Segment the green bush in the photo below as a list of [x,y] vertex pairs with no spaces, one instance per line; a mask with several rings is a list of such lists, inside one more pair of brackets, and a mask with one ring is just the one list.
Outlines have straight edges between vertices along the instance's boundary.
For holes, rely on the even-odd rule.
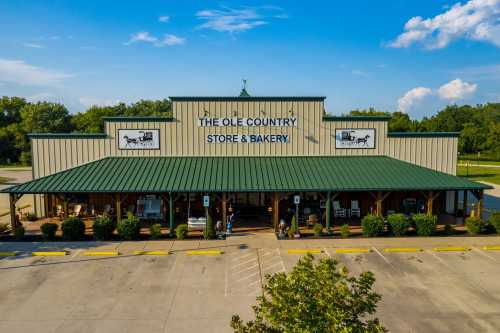
[[0,234],[5,233],[8,229],[9,231],[9,224],[7,223],[0,223]]
[[496,212],[491,213],[488,220],[488,223],[493,226],[497,233],[500,234],[500,211],[496,211]]
[[485,228],[485,223],[482,219],[475,217],[470,217],[465,220],[465,225],[467,230],[469,234],[479,234],[483,232]]
[[422,214],[416,214],[412,216],[412,220],[415,225],[417,235],[422,236],[428,236],[432,235],[435,231],[437,223],[437,216],[424,214],[420,213]]
[[26,220],[29,221],[36,221],[38,218],[35,213],[30,212],[26,214]]
[[323,231],[323,227],[321,223],[315,223],[313,227],[314,234],[316,237],[320,237],[322,235]]
[[67,240],[80,240],[84,238],[85,232],[85,225],[83,221],[79,218],[75,217],[69,217],[62,222],[61,227],[63,238]]
[[396,236],[401,236],[405,235],[408,231],[410,227],[410,224],[407,218],[404,214],[392,214],[387,217],[387,221],[393,234]]
[[297,234],[299,234],[299,229],[295,214],[293,216],[291,221],[291,225],[290,229],[294,235]]
[[384,223],[382,218],[374,215],[368,214],[361,220],[363,234],[368,237],[375,237],[383,233],[384,229]]
[[149,229],[150,231],[150,235],[152,239],[158,239],[162,237],[161,228],[161,224],[157,223],[153,224],[152,224]]
[[140,224],[137,218],[132,215],[134,214],[128,214],[128,217],[120,222],[117,226],[117,231],[121,238],[125,240],[135,240],[135,239],[139,238],[140,232]]
[[455,234],[455,229],[454,225],[448,224],[447,223],[444,227],[444,231],[445,235],[451,235]]
[[295,234],[291,228],[289,228],[287,232],[288,238],[291,239],[295,238]]
[[58,225],[55,223],[48,222],[43,224],[42,224],[40,228],[44,239],[47,240],[53,240],[55,239],[55,235],[58,228]]
[[21,240],[23,239],[25,234],[25,230],[24,226],[20,225],[14,231],[14,236],[16,240]]
[[93,226],[93,232],[96,239],[101,240],[107,240],[111,239],[114,231],[116,227],[116,223],[107,215],[106,215],[99,217],[94,221]]
[[346,238],[350,236],[350,226],[347,224],[343,224],[340,228],[340,233],[343,238]]
[[205,239],[214,239],[216,235],[215,230],[215,228],[212,217],[209,214],[207,220],[206,224],[206,228],[204,228],[203,235]]
[[181,240],[186,238],[188,234],[188,225],[186,224],[181,224],[176,227],[175,231],[177,239]]

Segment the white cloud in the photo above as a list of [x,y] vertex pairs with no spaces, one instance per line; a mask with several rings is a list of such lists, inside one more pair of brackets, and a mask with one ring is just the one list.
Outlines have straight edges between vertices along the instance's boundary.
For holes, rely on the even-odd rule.
[[170,21],[170,16],[166,15],[161,15],[163,16],[159,16],[158,21],[162,23],[166,23]]
[[432,94],[432,90],[430,88],[422,87],[418,87],[410,90],[402,97],[398,101],[398,110],[405,113],[416,104],[423,100],[426,97]]
[[37,49],[45,48],[45,46],[37,43],[26,43],[22,44],[26,47],[31,48],[39,48]]
[[268,24],[268,22],[264,20],[261,14],[257,10],[252,8],[234,9],[227,8],[222,10],[202,10],[196,13],[197,18],[206,22],[198,26],[199,29],[208,29],[220,32],[236,33],[246,31],[264,25]]
[[88,108],[92,106],[112,106],[117,104],[121,102],[118,100],[105,99],[92,97],[80,97],[79,99],[79,103],[85,107]]
[[463,99],[469,97],[474,94],[477,89],[477,84],[473,84],[465,82],[460,79],[455,79],[439,87],[438,92],[439,97],[445,100],[456,100]]
[[54,94],[46,92],[41,92],[43,93],[38,93],[27,97],[27,100],[31,102],[41,102],[45,101],[50,102],[60,102],[60,99],[57,99],[57,98]]
[[172,34],[165,34],[161,40],[158,38],[149,34],[149,32],[138,32],[131,35],[129,40],[123,45],[130,45],[134,43],[141,42],[149,43],[157,47],[170,46],[177,45],[181,45],[185,43],[185,38],[180,37]]
[[367,77],[368,75],[367,73],[361,70],[357,69],[353,69],[351,72],[353,75],[363,77]]
[[471,0],[464,4],[457,3],[445,12],[432,18],[425,19],[419,16],[414,17],[407,21],[404,28],[405,31],[401,34],[393,41],[389,43],[389,47],[400,48],[405,48],[410,46],[415,43],[419,43],[430,49],[436,49],[443,48],[456,39],[465,38],[465,39],[488,42],[500,47],[500,0]]
[[63,81],[74,76],[62,72],[46,69],[28,64],[21,60],[12,60],[0,58],[0,81],[24,85],[52,85]]

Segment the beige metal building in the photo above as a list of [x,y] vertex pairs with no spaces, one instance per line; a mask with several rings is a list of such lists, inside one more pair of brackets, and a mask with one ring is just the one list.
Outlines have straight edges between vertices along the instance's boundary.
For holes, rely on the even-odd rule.
[[[420,188],[418,179],[409,179],[406,185],[403,173],[400,186],[393,189],[380,186],[355,187],[357,175],[352,174],[349,183],[339,186],[334,178],[330,187],[307,186],[280,188],[246,189],[244,183],[232,188],[218,188],[216,184],[201,188],[205,192],[217,192],[222,201],[232,192],[273,193],[318,193],[321,198],[328,194],[361,191],[372,193],[375,202],[383,197],[382,192],[409,191],[433,191],[440,194],[443,212],[453,213],[457,210],[456,197],[459,190],[475,191],[480,199],[485,186],[456,177],[458,133],[388,133],[388,117],[330,116],[325,112],[324,97],[171,97],[173,112],[173,117],[104,117],[104,133],[94,134],[31,134],[34,184],[11,188],[10,193],[35,195],[35,209],[38,216],[46,216],[53,208],[49,197],[60,191],[79,193],[78,188],[59,188],[47,180],[47,176],[62,174],[67,171],[111,157],[138,157],[147,158],[158,157],[163,159],[205,157],[207,162],[216,157],[233,158],[245,158],[265,164],[262,159],[297,158],[307,158],[332,161],[346,161],[345,157],[356,163],[352,169],[363,167],[359,172],[376,179],[387,179],[389,175],[382,176],[383,170],[373,170],[369,165],[379,160],[372,158],[385,158],[391,166],[394,161],[404,161],[400,167],[412,166],[414,170],[425,171]],[[179,187],[159,188],[158,193],[184,193],[189,189]],[[265,200],[274,200],[272,196],[264,195],[252,201],[257,205],[266,205]],[[103,179],[101,184],[91,191],[111,193]],[[431,176],[439,175],[444,184],[437,184],[433,189]],[[299,174],[291,176],[321,178],[322,174],[310,175]],[[360,205],[365,212],[372,207],[373,202]],[[40,179],[45,181],[45,186],[37,187]],[[338,169],[338,174],[350,171]],[[135,187],[131,192],[139,192]],[[321,170],[327,174],[330,170]]]

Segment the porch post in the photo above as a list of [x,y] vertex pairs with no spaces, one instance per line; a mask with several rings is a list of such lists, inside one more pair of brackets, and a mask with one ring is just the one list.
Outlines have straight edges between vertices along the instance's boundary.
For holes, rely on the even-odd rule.
[[326,230],[329,235],[331,234],[331,220],[330,222],[331,216],[331,191],[327,192],[327,197],[325,210],[326,220]]
[[380,190],[378,193],[377,191],[376,202],[376,216],[382,217],[382,202],[383,200],[382,193]]
[[63,213],[63,218],[67,218],[69,216],[68,207],[68,201],[66,196],[64,194],[62,197],[63,203],[62,201]]
[[468,200],[468,191],[466,190],[464,190],[463,207],[463,214],[464,220],[467,216],[467,212]]
[[273,222],[274,230],[276,231],[278,230],[279,220],[279,202],[280,194],[277,192],[274,193],[273,204]]
[[118,192],[118,194],[116,194],[115,203],[116,207],[116,216],[117,224],[121,223],[122,214],[121,213],[121,196]]
[[482,189],[478,191],[478,195],[477,212],[477,217],[482,218],[482,213],[484,201],[484,192]]
[[430,191],[428,196],[427,199],[427,215],[432,215],[433,211],[434,191]]
[[456,189],[454,192],[454,212],[455,216],[457,215],[458,207],[459,193]]
[[169,235],[172,236],[174,235],[174,220],[173,201],[173,196],[171,191],[169,194]]
[[14,193],[10,193],[9,196],[9,207],[10,211],[11,229],[14,230],[18,227],[17,226],[16,210],[16,206],[15,206],[17,199],[16,201],[16,197]]
[[223,228],[224,232],[226,230],[227,216],[227,194],[228,193],[224,192],[222,194],[222,220]]

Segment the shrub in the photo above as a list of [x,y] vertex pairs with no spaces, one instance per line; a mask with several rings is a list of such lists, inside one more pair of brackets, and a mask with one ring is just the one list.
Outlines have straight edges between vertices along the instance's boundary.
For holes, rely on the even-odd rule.
[[384,229],[384,223],[382,218],[374,215],[368,214],[362,220],[362,226],[363,234],[366,236],[371,237],[375,237],[383,233]]
[[410,224],[408,220],[404,214],[392,214],[387,217],[387,220],[392,232],[395,236],[401,236],[405,235],[408,231],[410,227]]
[[79,218],[75,217],[69,217],[62,222],[61,226],[63,238],[69,240],[82,240],[85,234],[85,225],[83,221]]
[[412,216],[412,221],[414,222],[417,234],[417,235],[422,236],[428,236],[432,235],[435,231],[437,223],[437,216],[424,214],[420,213],[422,214],[416,214]]
[[150,229],[150,235],[152,239],[157,239],[161,238],[162,235],[161,230],[161,224],[157,223],[153,224],[152,224],[149,229]]
[[176,235],[177,239],[181,240],[186,238],[188,234],[188,225],[186,224],[179,224],[175,230]]
[[51,240],[55,239],[55,235],[58,228],[58,225],[55,223],[48,222],[43,224],[42,224],[40,228],[44,239],[47,240]]
[[346,238],[350,236],[350,226],[347,224],[343,224],[340,228],[340,233],[343,238]]
[[319,237],[321,236],[323,231],[323,227],[321,223],[315,223],[313,227],[314,235],[314,236]]
[[444,227],[444,231],[445,235],[453,235],[455,233],[455,229],[454,225],[448,224],[447,223]]
[[140,234],[140,224],[137,218],[136,218],[130,213],[127,218],[118,223],[117,227],[117,231],[121,238],[125,240],[133,240],[138,238]]
[[95,238],[99,240],[108,240],[112,238],[112,235],[116,227],[116,223],[108,216],[107,215],[99,217],[94,221],[94,222],[92,227]]
[[468,232],[468,233],[473,234],[479,234],[484,231],[485,226],[485,222],[481,219],[476,217],[470,217],[465,220],[465,225]]
[[291,228],[288,228],[287,234],[289,239],[293,239],[295,236],[295,234]]
[[299,229],[298,225],[295,214],[292,218],[291,222],[291,226],[290,229],[294,235],[297,234],[299,234]]
[[500,211],[496,211],[496,212],[490,214],[488,221],[490,225],[492,225],[498,234],[500,234]]
[[26,220],[29,221],[36,221],[38,218],[35,213],[29,212],[26,215]]
[[14,230],[14,236],[16,240],[21,240],[23,239],[25,234],[25,230],[24,226],[20,225]]
[[359,275],[353,275],[335,260],[329,257],[318,260],[313,260],[313,256],[309,254],[299,260],[295,267],[289,272],[282,272],[267,276],[262,295],[257,297],[257,304],[253,307],[254,317],[250,322],[245,322],[237,315],[233,315],[230,325],[234,332],[244,333],[257,332],[369,332],[373,333],[386,332],[385,328],[375,316],[378,304],[383,297],[373,290],[375,279],[373,272],[364,272]]
[[9,228],[9,224],[7,223],[0,223],[0,234],[3,233],[5,233]]
[[205,239],[214,239],[216,235],[213,221],[212,217],[209,215],[208,214],[206,225],[206,227],[203,232],[203,235]]

